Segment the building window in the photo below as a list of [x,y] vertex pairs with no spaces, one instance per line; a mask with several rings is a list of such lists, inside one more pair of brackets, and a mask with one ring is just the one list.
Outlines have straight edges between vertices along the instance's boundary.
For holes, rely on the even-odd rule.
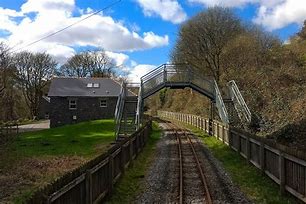
[[107,107],[107,100],[100,100],[100,107]]
[[70,110],[74,110],[77,109],[77,101],[74,99],[70,99],[69,102],[69,108]]
[[100,84],[98,83],[88,83],[87,86],[87,88],[99,88],[100,86]]
[[45,119],[49,119],[49,113],[47,111],[45,114]]

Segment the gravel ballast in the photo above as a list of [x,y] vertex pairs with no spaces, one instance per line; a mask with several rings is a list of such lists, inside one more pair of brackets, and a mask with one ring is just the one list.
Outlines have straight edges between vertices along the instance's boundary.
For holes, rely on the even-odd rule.
[[[178,203],[179,195],[179,164],[177,144],[176,137],[171,130],[167,129],[168,127],[167,122],[161,122],[160,127],[165,131],[162,137],[158,142],[156,148],[156,154],[152,164],[145,178],[145,186],[142,194],[138,196],[136,203]],[[213,156],[207,147],[194,135],[190,134],[204,172],[212,199],[214,203],[252,203],[239,189],[238,187],[234,185],[229,176],[225,171],[220,162],[216,159]],[[198,183],[198,179],[194,178],[194,187],[189,189],[192,191],[203,191]],[[196,198],[195,199],[189,198],[184,203],[204,203]],[[182,169],[186,172],[188,168]]]

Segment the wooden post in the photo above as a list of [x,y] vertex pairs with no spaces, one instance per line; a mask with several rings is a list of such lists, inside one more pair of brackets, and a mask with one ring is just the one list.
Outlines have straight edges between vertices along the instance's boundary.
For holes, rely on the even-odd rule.
[[216,123],[217,129],[216,127],[216,132],[217,140],[219,140],[219,125],[220,124]]
[[265,154],[264,143],[262,140],[260,143],[260,168],[262,172],[262,174],[264,174],[265,168]]
[[250,162],[250,152],[251,154],[250,149],[251,151],[250,143],[250,139],[247,135],[246,140],[246,153],[247,161]]
[[130,146],[129,151],[130,158],[129,156],[129,162],[131,163],[133,159],[133,142],[130,138],[129,143],[129,148]]
[[114,170],[114,162],[113,157],[110,153],[109,158],[109,169],[108,174],[109,174],[108,176],[109,182],[108,190],[109,196],[112,192],[113,188],[113,184]]
[[238,139],[238,148],[237,149],[239,154],[241,151],[241,143],[240,134],[236,135],[239,137],[237,137]]
[[88,170],[87,169],[85,178],[86,184],[86,203],[88,204],[92,204],[92,199],[93,201],[92,196],[92,176],[90,171]]
[[225,143],[225,127],[226,126],[222,125],[222,142]]
[[123,167],[125,167],[125,163],[124,159],[125,157],[124,152],[124,148],[125,147],[121,146],[120,159],[120,169],[122,176],[124,173],[125,168]]
[[284,152],[280,152],[279,157],[279,169],[280,173],[279,171],[280,177],[280,190],[281,194],[284,194],[285,192],[285,159],[283,153]]

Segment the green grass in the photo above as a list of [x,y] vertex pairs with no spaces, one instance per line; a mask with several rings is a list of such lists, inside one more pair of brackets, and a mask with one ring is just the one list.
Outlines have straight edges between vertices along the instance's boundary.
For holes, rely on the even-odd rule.
[[[21,203],[35,191],[39,187],[54,180],[60,175],[69,170],[75,168],[83,162],[91,159],[107,150],[115,138],[114,133],[114,122],[111,118],[106,120],[99,120],[70,125],[33,132],[22,133],[8,145],[0,147],[0,170],[8,179],[4,185],[11,186],[13,183],[12,198],[15,203]],[[6,189],[0,187],[0,194]],[[54,162],[55,166],[51,166]]]
[[253,201],[256,203],[263,204],[265,203],[270,204],[285,204],[298,203],[297,199],[290,195],[280,195],[279,190],[279,186],[275,183],[269,178],[261,173],[257,168],[247,163],[247,161],[236,152],[226,145],[220,141],[213,137],[210,137],[202,131],[192,126],[181,123],[179,123],[189,129],[201,138],[201,139],[211,151],[216,158],[222,163],[225,169],[230,175],[234,183],[239,186],[242,191]]
[[80,123],[75,125],[69,125],[61,127],[44,130],[35,132],[31,132],[23,133],[18,137],[10,147],[10,150],[18,152],[21,156],[32,156],[55,155],[68,155],[91,156],[97,153],[97,150],[103,150],[108,144],[114,140],[114,123],[112,119],[108,120],[99,120],[87,122]]
[[145,175],[154,157],[155,147],[156,142],[160,139],[161,131],[156,123],[154,121],[153,126],[153,130],[145,147],[138,157],[132,162],[130,167],[126,171],[124,175],[120,180],[115,186],[114,191],[112,195],[106,203],[115,203],[113,204],[122,203],[134,203],[136,196],[140,193],[143,186],[144,186],[144,182]]

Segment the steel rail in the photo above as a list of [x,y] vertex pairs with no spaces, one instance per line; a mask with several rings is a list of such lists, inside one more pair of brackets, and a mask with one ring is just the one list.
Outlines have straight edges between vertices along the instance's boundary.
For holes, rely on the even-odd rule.
[[179,136],[177,130],[176,133],[176,137],[178,142],[179,158],[179,162],[180,170],[179,175],[180,173],[179,178],[180,176],[179,181],[179,204],[183,204],[183,161],[182,154],[182,150],[181,146],[182,148],[181,138]]
[[179,185],[179,203],[182,204],[183,202],[184,193],[183,192],[183,160],[182,147],[182,143],[180,135],[179,136],[178,131],[183,131],[184,136],[186,136],[188,142],[192,150],[193,156],[195,159],[197,166],[197,168],[200,174],[200,178],[202,183],[204,187],[204,194],[205,198],[204,199],[207,204],[211,204],[213,203],[212,200],[204,173],[197,155],[195,148],[191,139],[187,133],[187,131],[178,127],[178,126],[172,123],[171,123],[170,127],[172,126],[174,133],[176,136],[176,140],[178,141],[179,159],[180,172]]
[[192,149],[193,154],[196,161],[199,172],[201,176],[201,179],[202,183],[204,186],[206,200],[208,204],[212,204],[212,201],[210,193],[208,187],[207,182],[200,163],[194,147],[193,143],[190,138],[188,134],[186,134],[186,130],[184,133],[187,138]]

